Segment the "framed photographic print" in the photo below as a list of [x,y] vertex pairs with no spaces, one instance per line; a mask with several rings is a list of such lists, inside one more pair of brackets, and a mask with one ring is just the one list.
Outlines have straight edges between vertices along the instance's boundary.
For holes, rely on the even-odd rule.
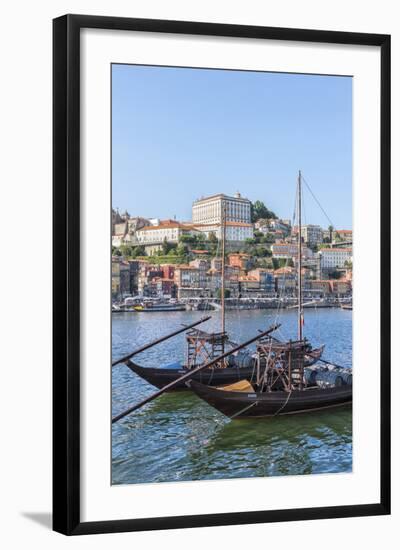
[[68,15],[54,21],[54,529],[67,535],[390,514],[390,36],[381,35],[188,22]]

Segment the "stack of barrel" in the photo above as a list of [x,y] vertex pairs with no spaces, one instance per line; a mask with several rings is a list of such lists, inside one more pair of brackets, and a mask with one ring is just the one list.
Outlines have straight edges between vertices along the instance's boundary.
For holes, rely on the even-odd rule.
[[306,367],[304,370],[304,377],[307,385],[317,385],[321,387],[327,387],[347,385],[352,385],[352,375],[350,371],[346,369],[334,368],[329,369],[328,367],[312,368]]

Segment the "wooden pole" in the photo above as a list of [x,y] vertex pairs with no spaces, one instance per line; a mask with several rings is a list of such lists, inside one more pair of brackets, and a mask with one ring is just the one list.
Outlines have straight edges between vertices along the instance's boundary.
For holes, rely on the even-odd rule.
[[[221,269],[221,331],[224,335],[225,331],[225,251],[226,229],[226,204],[223,198],[222,200],[221,207],[222,208],[221,215],[222,242],[222,247],[221,254],[222,258]],[[224,341],[223,344],[224,347]]]
[[114,423],[136,410],[155,399],[167,391],[171,390],[177,385],[187,380],[191,379],[194,375],[202,370],[212,366],[216,363],[222,360],[233,353],[249,345],[259,339],[265,336],[279,328],[281,324],[278,324],[261,333],[256,336],[232,349],[229,350],[218,357],[205,364],[192,369],[187,373],[172,382],[168,384],[158,391],[137,404],[124,411],[112,418],[112,423]]
[[212,318],[210,316],[206,316],[195,322],[189,325],[184,326],[176,331],[172,333],[166,335],[143,346],[137,349],[131,353],[113,362],[112,361],[112,366],[125,362],[135,355],[148,349],[162,342],[179,334],[200,324]]

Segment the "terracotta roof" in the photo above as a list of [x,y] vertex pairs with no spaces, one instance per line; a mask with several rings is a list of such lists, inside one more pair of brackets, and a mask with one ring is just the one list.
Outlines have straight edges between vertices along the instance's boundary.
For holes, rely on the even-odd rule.
[[157,225],[146,226],[137,231],[158,230],[169,228],[192,229],[194,226],[186,224],[183,224],[175,220],[161,220],[159,224]]
[[292,274],[293,270],[293,268],[289,267],[281,267],[274,271],[274,274]]
[[198,268],[188,265],[183,264],[175,266],[175,271],[178,270],[193,270],[197,271],[198,269]]

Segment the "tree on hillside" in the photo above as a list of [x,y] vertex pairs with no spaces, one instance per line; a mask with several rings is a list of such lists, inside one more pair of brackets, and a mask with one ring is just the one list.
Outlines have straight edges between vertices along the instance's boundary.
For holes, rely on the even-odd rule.
[[128,245],[124,244],[120,246],[120,250],[121,254],[125,257],[131,257],[132,253],[132,247]]
[[207,247],[209,250],[211,254],[215,255],[217,251],[218,247],[218,239],[214,232],[210,232],[208,235],[208,243],[209,243]]
[[162,255],[167,255],[171,248],[169,243],[168,242],[166,237],[165,236],[162,245]]
[[213,244],[217,244],[218,243],[218,239],[215,234],[216,233],[210,232],[208,235],[208,241]]
[[144,256],[145,254],[145,250],[144,246],[139,245],[132,248],[132,255],[131,253],[132,258],[135,258],[139,256]]
[[177,255],[179,256],[183,256],[187,254],[188,252],[188,247],[184,243],[180,242],[177,247],[176,250]]
[[251,204],[251,219],[253,223],[260,219],[278,219],[275,213],[267,208],[263,202],[257,199],[255,202]]

